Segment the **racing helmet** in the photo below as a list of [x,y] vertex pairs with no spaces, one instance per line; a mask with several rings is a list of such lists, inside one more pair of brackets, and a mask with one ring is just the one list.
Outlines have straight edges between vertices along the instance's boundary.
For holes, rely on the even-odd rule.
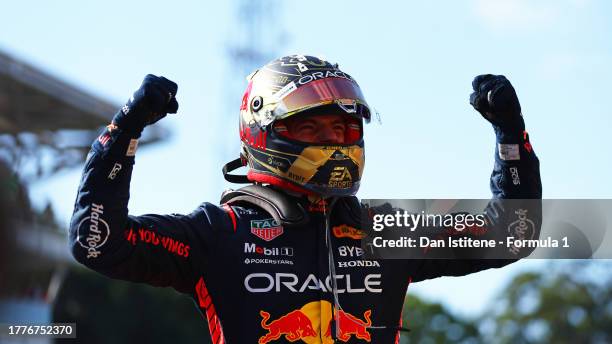
[[[364,167],[363,122],[370,123],[371,113],[358,84],[351,76],[339,69],[337,65],[317,57],[301,55],[291,55],[274,60],[247,76],[248,84],[241,103],[239,128],[241,143],[241,157],[225,165],[223,169],[225,178],[231,182],[250,182],[274,185],[284,189],[312,195],[331,196],[347,196],[357,194]],[[347,120],[343,144],[330,143],[302,142],[291,137],[282,123],[287,120],[298,120],[302,116],[310,116],[330,112],[341,114]],[[248,164],[247,176],[231,175],[227,172]]]

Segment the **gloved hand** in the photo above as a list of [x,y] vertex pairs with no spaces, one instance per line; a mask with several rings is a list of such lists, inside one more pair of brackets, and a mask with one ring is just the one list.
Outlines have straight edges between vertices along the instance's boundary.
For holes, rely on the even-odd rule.
[[502,75],[495,75],[488,74],[475,77],[472,83],[474,92],[470,95],[470,104],[486,119],[494,126],[496,131],[502,131],[508,133],[522,132],[525,128],[520,105],[518,98],[514,89],[510,82]]
[[176,113],[178,109],[178,103],[176,99],[177,88],[177,84],[163,77],[148,74],[144,79],[142,84],[125,106],[120,109],[111,122],[122,130],[139,136],[145,126],[152,124],[164,117],[169,113]]

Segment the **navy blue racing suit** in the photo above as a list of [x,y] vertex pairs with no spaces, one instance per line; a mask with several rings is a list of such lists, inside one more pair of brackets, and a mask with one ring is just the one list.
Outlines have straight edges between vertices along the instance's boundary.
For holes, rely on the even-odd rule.
[[[86,161],[71,223],[69,236],[72,252],[77,261],[109,277],[161,287],[171,287],[192,297],[207,320],[213,343],[279,343],[288,342],[329,343],[333,337],[338,341],[353,343],[393,343],[398,341],[403,303],[409,283],[444,276],[459,276],[512,262],[496,260],[364,260],[360,242],[360,221],[354,215],[359,203],[354,198],[338,199],[332,208],[330,202],[311,203],[307,198],[291,196],[307,210],[310,220],[306,225],[286,228],[260,207],[243,203],[217,205],[204,202],[188,215],[128,215],[129,190],[136,140],[112,125],[95,141]],[[541,199],[541,188],[538,161],[525,133],[498,133],[494,167],[490,182],[494,200],[508,198]],[[330,231],[334,270],[332,281],[326,231]],[[500,209],[488,215],[495,219],[509,218]],[[335,304],[342,305],[339,309],[332,310]],[[335,287],[337,300],[331,290]]]

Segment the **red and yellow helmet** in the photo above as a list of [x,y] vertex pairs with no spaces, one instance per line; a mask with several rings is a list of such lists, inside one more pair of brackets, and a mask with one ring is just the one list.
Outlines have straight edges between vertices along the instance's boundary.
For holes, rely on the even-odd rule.
[[[364,166],[363,122],[370,122],[370,110],[357,83],[352,77],[338,69],[338,65],[313,56],[294,55],[283,57],[270,62],[247,77],[248,84],[240,109],[240,137],[242,145],[241,164],[237,160],[227,165],[223,170],[233,169],[245,163],[249,168],[246,178],[251,182],[270,184],[297,192],[327,196],[343,196],[354,195],[358,190]],[[288,118],[295,120],[302,116],[310,116],[331,112],[344,114],[347,120],[344,144],[314,143],[301,142],[291,138],[277,123]],[[227,180],[235,182],[240,181],[237,176],[225,174]]]

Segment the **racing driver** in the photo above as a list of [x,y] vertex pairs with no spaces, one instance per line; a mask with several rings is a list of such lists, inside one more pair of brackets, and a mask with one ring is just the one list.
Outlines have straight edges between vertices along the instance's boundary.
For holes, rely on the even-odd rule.
[[[240,106],[241,156],[223,167],[225,179],[235,183],[249,183],[246,187],[224,193],[219,204],[203,203],[188,215],[128,215],[129,186],[138,140],[145,127],[178,110],[177,84],[165,78],[148,74],[140,87],[94,142],[86,161],[71,223],[69,237],[73,256],[82,264],[109,277],[164,287],[170,286],[192,297],[207,320],[213,343],[365,343],[398,343],[400,334],[402,306],[409,283],[444,276],[458,276],[508,264],[513,260],[433,260],[365,260],[360,242],[364,235],[360,218],[361,206],[356,197],[364,167],[364,124],[370,121],[372,113],[356,81],[335,64],[312,56],[292,55],[274,60],[248,76],[248,85]],[[490,226],[516,220],[507,208],[491,206],[492,202],[503,199],[541,199],[541,187],[538,161],[529,141],[515,90],[507,79],[500,75],[481,75],[474,79],[470,102],[493,126],[496,138],[495,161],[490,183],[493,197],[486,210]],[[247,175],[229,174],[242,165],[247,167]]]

